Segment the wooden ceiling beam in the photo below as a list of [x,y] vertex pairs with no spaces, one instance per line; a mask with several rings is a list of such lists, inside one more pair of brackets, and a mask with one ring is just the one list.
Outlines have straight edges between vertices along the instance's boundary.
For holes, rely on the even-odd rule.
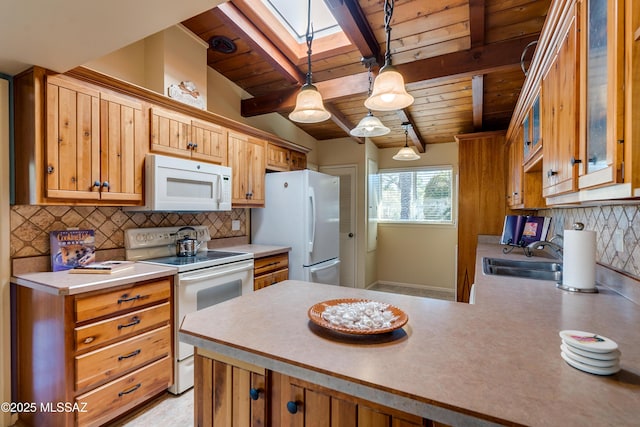
[[472,77],[472,102],[473,122],[475,131],[481,130],[483,125],[483,108],[484,102],[483,98],[484,92],[484,75],[476,75]]
[[401,121],[403,125],[407,124],[409,125],[407,129],[408,133],[408,137],[416,148],[420,153],[425,153],[425,146],[423,140],[411,115],[406,109],[402,109],[396,111],[397,116]]
[[359,51],[363,58],[375,58],[377,63],[381,64],[382,58],[379,44],[359,3],[355,0],[323,0],[347,37]]
[[469,20],[471,47],[481,46],[485,44],[485,0],[469,0],[469,6],[470,20]]
[[350,132],[355,126],[334,104],[325,102],[325,109],[331,113],[331,120],[344,131],[354,140],[360,144],[364,144],[364,138],[357,137],[350,135]]
[[218,5],[213,11],[219,19],[227,25],[253,49],[291,84],[300,84],[304,83],[306,76],[300,72],[298,68],[259,30],[255,26],[232,2],[225,2]]
[[[407,84],[439,79],[447,80],[455,78],[468,77],[500,71],[519,69],[521,55],[523,50],[530,41],[537,40],[538,35],[500,42],[474,48],[464,51],[451,53],[403,64],[395,65],[396,69],[402,74]],[[326,103],[339,98],[367,93],[368,87],[368,73],[364,72],[357,74],[314,83],[322,95]],[[243,100],[241,104],[241,114],[246,117],[269,113],[274,111],[281,112],[293,109],[295,102],[295,91],[288,90]]]

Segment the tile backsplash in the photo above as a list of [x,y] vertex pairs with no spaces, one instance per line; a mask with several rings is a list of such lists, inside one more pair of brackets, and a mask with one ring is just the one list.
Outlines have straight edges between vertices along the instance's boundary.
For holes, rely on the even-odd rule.
[[[597,249],[596,258],[598,262],[640,279],[640,203],[629,204],[567,208],[556,208],[539,211],[538,214],[552,217],[551,225],[548,238],[556,234],[563,235],[563,230],[572,229],[572,225],[577,222],[583,223],[586,230],[596,230]],[[615,236],[616,230],[623,235],[623,252],[617,252],[615,245]]]
[[[50,254],[49,231],[71,228],[95,229],[96,250],[124,248],[124,229],[135,228],[193,225],[208,225],[212,239],[247,235],[247,221],[248,209],[236,209],[226,212],[179,213],[173,212],[129,212],[117,207],[36,206],[32,205],[17,205],[11,207],[10,225],[11,229],[10,253],[12,258],[32,257]],[[241,229],[232,232],[232,220],[239,220]]]

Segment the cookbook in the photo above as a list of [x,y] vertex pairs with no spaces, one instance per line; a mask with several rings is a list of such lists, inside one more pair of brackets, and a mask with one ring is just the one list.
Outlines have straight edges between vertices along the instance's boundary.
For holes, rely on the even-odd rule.
[[507,215],[504,222],[503,231],[500,243],[504,245],[519,246],[523,247],[537,241],[544,241],[547,237],[551,220],[551,217],[528,215],[530,216],[518,215]]
[[68,230],[50,231],[51,262],[52,271],[57,271],[68,270],[78,266],[86,265],[95,262],[95,235],[94,230],[88,229],[83,230]]

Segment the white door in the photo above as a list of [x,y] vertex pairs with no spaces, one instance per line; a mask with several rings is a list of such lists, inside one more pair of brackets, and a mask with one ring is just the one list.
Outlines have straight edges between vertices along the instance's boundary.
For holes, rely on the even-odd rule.
[[322,167],[319,169],[325,173],[340,177],[340,212],[339,216],[340,230],[340,282],[341,286],[355,287],[357,282],[356,279],[356,255],[357,251],[356,208],[356,165],[348,165],[350,166]]

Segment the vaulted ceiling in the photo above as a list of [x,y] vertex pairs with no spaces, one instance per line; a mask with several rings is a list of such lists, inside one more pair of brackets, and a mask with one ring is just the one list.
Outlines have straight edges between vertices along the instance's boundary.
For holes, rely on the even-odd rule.
[[[404,77],[408,92],[416,99],[410,107],[393,112],[373,112],[392,132],[371,140],[380,148],[402,146],[405,142],[403,123],[410,123],[408,138],[420,153],[425,151],[425,144],[451,142],[456,134],[507,128],[525,78],[524,70],[528,66],[550,5],[550,0],[395,0],[390,45],[394,65]],[[243,116],[253,116],[276,111],[286,116],[293,110],[298,89],[304,83],[307,70],[306,45],[301,46],[282,35],[277,26],[256,0],[231,0],[183,22],[185,26],[208,43],[217,35],[232,41],[237,49],[229,53],[222,52],[228,43],[222,43],[222,50],[208,48],[208,65],[248,92],[253,98],[244,100],[241,107]],[[385,60],[384,0],[324,0],[345,33],[314,40],[312,61],[313,81],[324,98],[326,108],[332,113],[332,119],[316,124],[297,124],[318,141],[343,137],[368,113],[364,104],[369,86],[367,68],[361,63],[361,58],[375,58],[377,63],[373,68],[373,78]]]

